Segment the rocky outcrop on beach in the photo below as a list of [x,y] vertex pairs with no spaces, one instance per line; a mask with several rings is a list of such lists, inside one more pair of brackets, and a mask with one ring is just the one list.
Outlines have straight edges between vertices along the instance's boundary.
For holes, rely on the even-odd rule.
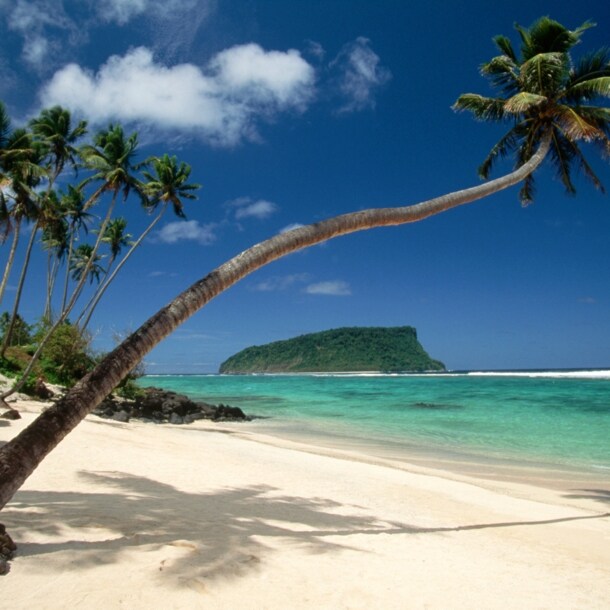
[[93,414],[109,419],[122,422],[127,422],[134,418],[144,422],[157,423],[186,424],[203,419],[215,421],[243,421],[251,419],[240,408],[222,404],[218,405],[213,405],[203,402],[196,402],[184,395],[157,388],[146,388],[141,396],[132,401],[121,400],[111,396],[106,399],[94,410]]

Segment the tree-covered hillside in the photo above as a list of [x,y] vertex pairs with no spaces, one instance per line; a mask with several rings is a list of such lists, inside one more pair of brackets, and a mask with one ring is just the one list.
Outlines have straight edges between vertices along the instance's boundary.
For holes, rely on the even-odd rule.
[[247,348],[234,355],[221,364],[220,372],[225,374],[250,373],[377,371],[392,372],[408,372],[437,371],[446,369],[442,362],[431,359],[418,341],[415,328],[409,326],[388,328],[378,327],[361,327],[343,328],[303,335],[295,338]]

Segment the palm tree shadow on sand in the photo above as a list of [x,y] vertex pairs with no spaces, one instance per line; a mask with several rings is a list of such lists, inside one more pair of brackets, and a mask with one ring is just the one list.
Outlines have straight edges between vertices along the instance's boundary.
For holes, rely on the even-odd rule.
[[[85,570],[117,561],[122,552],[133,549],[154,551],[159,571],[178,577],[177,582],[188,583],[201,578],[236,578],[259,569],[262,560],[273,551],[274,543],[285,540],[314,554],[354,549],[347,544],[350,535],[463,533],[473,530],[508,527],[548,525],[568,521],[609,517],[610,513],[546,520],[474,524],[429,528],[382,520],[367,514],[359,507],[343,505],[326,498],[309,498],[280,495],[277,489],[263,485],[222,489],[204,493],[190,493],[154,480],[118,472],[81,472],[80,476],[89,484],[111,489],[84,493],[22,490],[3,511],[3,520],[10,528],[16,540],[26,539],[26,532],[36,532],[47,537],[57,536],[61,540],[39,543],[20,542],[17,557],[55,554],[48,570]],[[99,533],[97,541],[78,536],[79,530]],[[167,550],[167,557],[162,558],[161,550]],[[71,534],[75,539],[64,540]]]
[[[54,555],[53,570],[85,569],[116,561],[124,550],[140,548],[156,551],[168,546],[168,559],[159,564],[159,570],[180,575],[180,579],[240,576],[257,568],[263,554],[271,551],[266,543],[281,538],[304,547],[312,554],[351,548],[328,537],[367,532],[373,533],[395,530],[398,525],[359,515],[346,515],[346,507],[329,499],[282,496],[272,487],[263,485],[238,488],[226,488],[207,493],[190,493],[151,479],[115,472],[92,473],[83,471],[80,475],[90,485],[111,488],[111,492],[87,493],[22,490],[1,513],[19,547],[16,558],[69,551],[62,555]],[[73,539],[40,543],[19,542],[29,532],[36,532],[47,537],[65,538],[68,529]],[[77,535],[80,529],[89,533],[97,529],[104,539],[91,541]]]

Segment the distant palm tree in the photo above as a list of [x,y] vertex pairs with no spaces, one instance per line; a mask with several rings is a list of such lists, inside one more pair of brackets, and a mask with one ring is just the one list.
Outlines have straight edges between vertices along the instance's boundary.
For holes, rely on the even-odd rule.
[[[557,100],[544,87],[531,92],[528,84],[537,74],[556,83],[555,71],[565,74],[565,67],[570,65],[568,51],[581,36],[582,28],[572,32],[544,18],[543,27],[537,22],[528,30],[519,29],[524,46],[531,54],[518,70],[526,95],[515,99],[504,107],[514,96],[500,103],[478,103],[472,98],[458,100],[458,108],[473,109],[479,118],[503,118],[507,113],[516,116],[516,126],[524,124],[498,148],[496,156],[512,149],[512,141],[517,144],[517,169],[509,174],[478,186],[442,196],[410,206],[364,210],[339,216],[279,234],[248,249],[221,265],[187,289],[155,314],[100,362],[95,369],[76,384],[66,396],[41,415],[15,438],[0,448],[0,507],[5,504],[44,458],[159,342],[212,299],[257,269],[288,254],[335,237],[371,228],[415,222],[487,196],[527,179],[542,162],[553,145],[557,156],[564,150],[572,151],[576,142],[591,140],[607,147],[609,112],[607,108],[587,109],[588,103],[610,95],[609,64],[601,63],[596,77],[589,69],[575,68],[570,79],[570,92],[563,101]],[[531,183],[521,195],[525,201],[531,200]],[[553,29],[555,37],[543,36],[540,32]],[[564,137],[567,149],[553,140]],[[591,78],[583,79],[582,73],[590,74]],[[514,78],[505,70],[507,80]],[[539,96],[538,103],[530,96]],[[586,60],[590,68],[594,61]],[[554,60],[548,55],[558,54]]]
[[[60,204],[63,215],[68,224],[68,232],[69,236],[67,258],[68,262],[72,257],[72,253],[74,249],[74,243],[78,240],[80,232],[88,233],[88,223],[92,221],[93,215],[85,211],[85,198],[84,191],[69,184],[67,189],[60,200]],[[66,265],[66,270],[60,311],[62,312],[66,309],[69,283],[70,272],[69,265]]]
[[90,284],[95,281],[99,283],[100,277],[103,272],[103,268],[100,263],[103,258],[96,254],[92,245],[88,244],[81,244],[75,250],[69,264],[72,277],[75,281],[80,281],[84,278],[88,278]]
[[98,303],[105,291],[113,276],[108,277],[114,262],[120,254],[123,248],[132,246],[131,235],[126,232],[127,222],[124,218],[120,217],[111,221],[106,228],[106,232],[102,239],[104,243],[108,244],[110,252],[109,260],[105,270],[104,275],[97,289],[77,320],[76,324],[80,325],[83,318],[82,329],[86,327]]

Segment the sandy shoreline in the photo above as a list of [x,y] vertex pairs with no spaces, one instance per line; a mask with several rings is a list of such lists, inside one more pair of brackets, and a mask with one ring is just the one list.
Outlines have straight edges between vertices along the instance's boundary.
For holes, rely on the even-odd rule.
[[[534,486],[433,471],[421,465],[405,465],[330,448],[317,448],[212,424],[181,426],[110,422],[91,416],[69,435],[32,476],[0,516],[20,548],[9,575],[2,578],[3,597],[14,608],[108,607],[160,608],[607,608],[610,590],[610,483],[591,489],[551,490]],[[23,419],[0,428],[0,441],[8,440],[41,409],[38,403],[22,403]]]

